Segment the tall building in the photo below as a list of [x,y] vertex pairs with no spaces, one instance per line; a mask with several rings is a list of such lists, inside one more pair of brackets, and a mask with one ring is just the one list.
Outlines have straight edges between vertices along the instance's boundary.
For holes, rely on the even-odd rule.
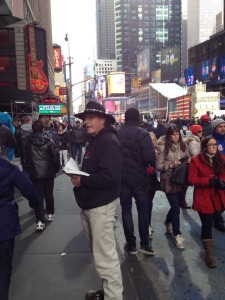
[[115,32],[114,11],[114,0],[96,0],[96,13],[97,35],[97,58],[100,59],[115,59]]
[[[129,74],[135,73],[137,69],[137,52],[146,46],[150,46],[150,72],[154,71],[161,68],[161,50],[165,48],[181,45],[181,0],[115,0],[115,22],[116,44],[117,71],[124,71]],[[126,93],[130,94],[130,81],[129,76],[126,76]]]
[[[41,0],[11,0],[5,2],[11,3],[14,10],[11,15],[17,15],[17,9],[20,13],[21,9],[24,12],[20,19],[15,18],[8,23],[0,23],[0,96],[1,94],[0,105],[1,109],[10,112],[13,103],[18,102],[16,111],[26,111],[26,113],[30,113],[31,108],[35,108],[31,101],[40,99],[37,94],[33,93],[29,86],[28,57],[27,46],[28,48],[28,43],[26,39],[31,39],[30,32],[26,35],[25,30],[26,26],[30,24],[31,27],[40,29],[37,36],[41,36],[40,32],[43,27],[43,35],[45,42],[34,46],[33,56],[39,51],[43,52],[46,58],[46,68],[48,87],[46,92],[50,91],[54,93],[55,88],[54,81],[53,56],[52,43],[51,14],[50,0],[41,1]],[[36,59],[36,65],[32,62],[33,74],[41,67],[41,62]],[[41,79],[38,78],[38,84],[42,85]],[[13,19],[10,15],[8,19]]]
[[193,0],[187,0],[187,10],[188,14],[187,19],[188,20],[187,25],[187,48],[189,48],[205,41],[212,35],[216,32],[216,15],[225,9],[223,7],[224,0],[197,0],[199,1]]

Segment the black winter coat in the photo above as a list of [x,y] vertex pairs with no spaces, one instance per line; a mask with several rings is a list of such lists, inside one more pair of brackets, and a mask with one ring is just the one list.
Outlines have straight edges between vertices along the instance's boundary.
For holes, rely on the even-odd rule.
[[69,149],[68,145],[69,141],[69,137],[68,132],[65,128],[65,130],[61,132],[58,131],[59,139],[60,150],[67,150]]
[[53,140],[51,140],[42,134],[36,134],[32,133],[26,140],[25,145],[25,169],[29,174],[32,180],[39,179],[53,179],[58,171],[59,171],[60,165],[59,149],[58,149]]
[[106,205],[118,198],[120,191],[120,184],[122,169],[122,151],[115,131],[112,126],[107,126],[98,132],[96,136],[91,138],[90,143],[87,148],[84,156],[81,170],[90,174],[88,177],[84,176],[81,177],[81,186],[78,188],[74,187],[74,192],[77,203],[83,209],[90,209]]
[[32,125],[30,124],[24,124],[15,131],[15,136],[17,143],[17,153],[20,157],[22,167],[23,165],[24,167],[25,157],[25,139],[31,134],[32,130]]
[[155,163],[155,150],[151,139],[149,133],[145,129],[141,128],[134,122],[126,122],[124,127],[121,128],[118,132],[118,137],[122,147],[124,164],[123,162],[122,185],[132,185],[147,186],[149,181],[147,170],[149,164],[154,167]]
[[60,140],[59,135],[57,131],[47,126],[44,126],[44,136],[48,137],[48,138],[53,140],[58,149],[60,148],[59,142]]
[[15,187],[22,193],[22,195],[28,199],[30,207],[34,208],[38,208],[39,202],[36,190],[29,178],[26,177],[18,168],[18,167],[11,164],[4,159],[0,157],[0,241],[4,241],[13,238],[21,232],[21,228],[19,222],[18,210],[18,206],[14,199]]

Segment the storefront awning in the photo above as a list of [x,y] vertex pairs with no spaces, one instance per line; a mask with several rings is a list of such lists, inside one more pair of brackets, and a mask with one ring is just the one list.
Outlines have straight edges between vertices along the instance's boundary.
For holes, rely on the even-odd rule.
[[165,97],[169,99],[173,99],[178,97],[183,96],[187,94],[187,90],[178,85],[174,83],[150,83],[150,87],[151,87],[157,91]]

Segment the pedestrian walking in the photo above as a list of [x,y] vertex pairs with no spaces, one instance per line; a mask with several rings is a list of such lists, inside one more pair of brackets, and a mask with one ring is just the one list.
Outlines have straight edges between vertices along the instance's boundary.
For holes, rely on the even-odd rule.
[[76,161],[76,157],[77,159],[78,164],[81,164],[82,152],[82,150],[85,145],[85,140],[87,136],[86,130],[84,129],[79,120],[77,120],[75,124],[75,127],[72,128],[71,138],[72,150],[72,156],[75,161]]
[[181,234],[180,227],[180,203],[184,186],[173,182],[172,177],[174,171],[181,163],[182,159],[188,157],[188,150],[182,139],[179,126],[172,125],[167,128],[166,135],[159,139],[157,147],[156,168],[160,173],[160,182],[162,191],[164,191],[171,207],[168,213],[164,224],[165,224],[167,232],[168,233],[173,235],[174,242],[177,248],[184,249],[184,240]]
[[86,299],[122,300],[123,288],[120,264],[117,253],[113,227],[116,218],[114,218],[120,189],[120,181],[122,169],[122,151],[117,136],[116,130],[111,126],[115,121],[113,116],[106,114],[104,107],[100,104],[93,101],[87,103],[84,112],[74,115],[78,118],[83,120],[88,133],[91,137],[89,145],[87,146],[82,165],[81,170],[91,175],[89,177],[73,175],[72,182],[74,186],[74,192],[76,200],[81,209],[81,218],[84,229],[89,241],[91,250],[94,258],[95,267],[103,283],[102,289],[94,291],[89,291],[86,296]]
[[39,120],[44,127],[44,135],[50,139],[52,139],[59,150],[60,149],[59,140],[59,135],[56,129],[53,128],[53,124],[48,116],[41,116],[39,119]]
[[23,172],[27,174],[27,172],[25,169],[25,141],[27,137],[31,134],[32,130],[32,119],[28,116],[24,116],[22,119],[22,125],[18,128],[17,128],[15,132],[15,136],[17,143],[16,147],[16,151],[19,155],[20,156],[20,160],[23,171]]
[[8,127],[4,125],[0,122],[0,157],[2,157],[8,159],[8,149],[11,148],[15,147],[15,139],[12,133]]
[[206,114],[205,114],[201,116],[200,119],[200,125],[202,126],[203,130],[203,135],[204,137],[212,135],[213,128],[212,127],[212,122],[210,121],[210,117]]
[[212,236],[212,228],[216,212],[221,211],[225,206],[225,157],[218,149],[218,145],[216,141],[213,137],[205,137],[201,143],[201,153],[191,159],[188,178],[189,184],[194,185],[193,207],[198,213],[202,224],[201,233],[201,238],[205,251],[205,262],[208,267],[216,267],[217,263],[214,254],[214,248]]
[[[149,238],[152,239],[153,237],[153,233],[154,231],[152,223],[152,217],[153,201],[155,194],[157,190],[160,190],[160,182],[159,182],[155,168],[155,166],[149,166],[148,169],[149,182],[148,187],[148,210],[149,228]],[[149,133],[152,142],[155,149],[155,153],[157,156],[156,144],[157,146],[157,139],[154,133],[152,132]]]
[[[212,136],[216,141],[216,142],[218,145],[218,149],[221,153],[225,155],[225,120],[222,119],[222,118],[218,118],[214,120],[213,120],[211,124],[212,126]],[[216,212],[214,218],[214,226],[218,231],[225,232],[225,222],[223,217],[222,214],[223,208],[222,211],[219,211]]]
[[63,164],[65,166],[68,162],[68,156],[69,142],[69,138],[66,126],[63,124],[59,124],[58,129],[59,138],[60,152],[60,167],[62,168]]
[[[10,115],[6,112],[0,112],[0,123],[4,125],[9,128],[10,131],[13,136],[14,136],[15,131],[15,127],[12,124],[12,119]],[[15,138],[13,138],[14,140],[13,146],[12,147],[10,146],[7,147],[7,159],[11,161],[12,160],[14,159],[14,152],[15,142]]]
[[39,201],[37,196],[37,192],[31,181],[20,171],[18,167],[11,164],[7,161],[0,157],[0,300],[8,300],[8,293],[10,284],[12,264],[15,240],[15,237],[21,232],[21,228],[19,223],[18,206],[14,199],[15,189],[16,188],[20,191],[23,196],[28,199],[31,208],[35,209],[39,206]]
[[44,127],[40,121],[35,121],[32,125],[33,132],[27,137],[25,144],[25,167],[32,181],[36,187],[39,193],[40,204],[39,205],[35,212],[37,227],[36,226],[37,231],[43,231],[45,227],[45,217],[44,200],[45,200],[47,215],[47,221],[53,221],[54,211],[54,197],[53,193],[54,185],[54,181],[56,174],[59,170],[60,166],[60,162],[59,151],[53,140],[45,136],[44,131]]
[[[193,157],[199,154],[200,153],[201,145],[201,141],[203,137],[203,129],[201,125],[199,125],[195,124],[197,125],[192,125],[190,128],[191,134],[188,136],[183,138],[183,140],[187,146],[188,148],[190,158],[191,157]],[[188,184],[185,188],[185,185],[182,193],[180,205],[182,208],[189,209],[191,208],[191,204],[190,206],[186,201],[186,193],[188,188]]]
[[140,118],[139,111],[134,108],[126,109],[125,116],[125,125],[118,131],[118,135],[123,151],[123,160],[124,160],[121,180],[120,201],[122,212],[123,227],[126,240],[124,250],[133,255],[137,254],[136,242],[136,238],[134,234],[134,229],[132,213],[132,198],[135,198],[138,214],[138,222],[140,238],[140,252],[149,255],[154,255],[154,251],[149,244],[149,237],[148,198],[148,189],[149,179],[147,171],[148,165],[154,166],[155,162],[155,149],[147,131],[139,126],[140,124]]

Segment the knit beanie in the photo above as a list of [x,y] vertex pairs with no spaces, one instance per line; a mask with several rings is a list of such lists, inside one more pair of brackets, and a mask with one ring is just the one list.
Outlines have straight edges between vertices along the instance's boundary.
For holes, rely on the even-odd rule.
[[193,135],[195,135],[200,131],[203,129],[201,125],[193,125],[190,127],[190,131],[191,131]]
[[209,116],[206,114],[205,114],[201,116],[200,121],[202,122],[206,122],[210,120]]
[[225,123],[225,119],[224,121],[222,118],[218,118],[212,121],[212,126],[214,130],[218,125],[220,125],[221,123]]
[[125,121],[134,121],[138,123],[139,123],[140,119],[139,118],[139,111],[135,108],[130,108],[126,110],[125,115]]

